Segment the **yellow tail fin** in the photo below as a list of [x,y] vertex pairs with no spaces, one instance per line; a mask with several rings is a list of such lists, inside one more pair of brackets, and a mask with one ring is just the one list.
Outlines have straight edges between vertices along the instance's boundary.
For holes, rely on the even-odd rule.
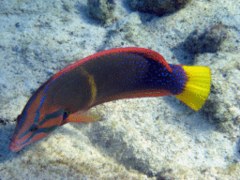
[[188,106],[194,110],[197,111],[202,107],[208,97],[209,93],[210,93],[211,79],[211,75],[210,68],[205,66],[182,66],[182,67],[185,71],[188,78],[188,80],[182,93],[178,95],[176,95],[176,99],[177,98],[183,102]]

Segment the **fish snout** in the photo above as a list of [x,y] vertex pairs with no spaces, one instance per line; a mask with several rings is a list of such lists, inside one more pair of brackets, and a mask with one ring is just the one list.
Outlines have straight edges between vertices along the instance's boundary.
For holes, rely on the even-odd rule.
[[12,138],[11,137],[11,141],[9,145],[9,149],[13,152],[18,152],[19,151],[24,147],[21,142],[23,142],[19,140],[15,134],[14,134]]
[[9,149],[13,152],[17,152],[21,150],[22,148],[23,147],[19,145],[13,141],[12,141],[9,146]]

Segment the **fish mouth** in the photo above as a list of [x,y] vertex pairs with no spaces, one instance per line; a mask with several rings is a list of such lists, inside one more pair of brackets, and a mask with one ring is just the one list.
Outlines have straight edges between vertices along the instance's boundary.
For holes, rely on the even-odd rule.
[[10,143],[9,145],[9,149],[13,152],[17,152],[23,149],[24,146],[26,146],[26,143],[25,143],[20,140],[15,137],[17,136],[13,136],[13,138]]
[[21,150],[22,150],[23,146],[21,145],[16,144],[15,142],[11,142],[9,146],[9,149],[13,152],[17,152]]

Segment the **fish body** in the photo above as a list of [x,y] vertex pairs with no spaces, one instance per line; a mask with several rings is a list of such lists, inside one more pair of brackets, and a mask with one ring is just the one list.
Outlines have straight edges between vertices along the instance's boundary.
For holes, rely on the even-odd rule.
[[35,93],[29,100],[22,113],[17,119],[17,124],[10,146],[10,150],[17,151],[30,144],[43,138],[59,126],[69,122],[91,122],[95,120],[94,116],[90,116],[85,112],[92,107],[102,103],[114,100],[126,98],[151,97],[173,95],[195,110],[200,109],[206,100],[210,90],[210,68],[202,66],[187,66],[168,64],[162,56],[158,53],[149,49],[131,47],[129,48],[119,48],[102,51],[78,61],[62,70],[54,75],[38,89]]

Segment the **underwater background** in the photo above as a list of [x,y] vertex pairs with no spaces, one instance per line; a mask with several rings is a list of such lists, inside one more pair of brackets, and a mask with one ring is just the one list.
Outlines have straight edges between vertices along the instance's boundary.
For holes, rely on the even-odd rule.
[[[231,0],[151,0],[41,0],[0,0],[0,180],[11,179],[239,179],[240,175],[240,47],[240,2]],[[120,100],[99,105],[90,110],[101,115],[101,121],[87,124],[68,124],[59,128],[47,138],[37,143],[31,145],[17,153],[10,152],[8,147],[16,122],[16,118],[21,112],[32,93],[51,76],[67,65],[77,60],[99,51],[112,48],[129,46],[150,48],[162,54],[169,63],[195,65],[205,65],[210,67],[212,72],[212,86],[210,96],[202,110],[195,112],[184,105],[173,97],[148,98]]]

